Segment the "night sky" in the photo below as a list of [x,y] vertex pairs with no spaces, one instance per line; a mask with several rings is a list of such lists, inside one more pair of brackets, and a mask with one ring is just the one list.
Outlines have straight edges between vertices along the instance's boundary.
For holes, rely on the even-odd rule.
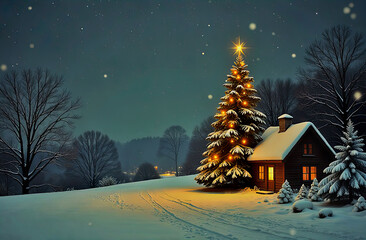
[[214,114],[220,98],[224,93],[223,84],[234,60],[232,44],[238,37],[250,47],[246,52],[245,58],[256,83],[266,78],[291,78],[295,80],[297,69],[304,64],[304,49],[325,29],[338,24],[350,25],[353,30],[365,34],[366,18],[366,1],[216,1],[210,0],[200,1],[33,1],[0,0],[0,69],[4,72],[14,69],[34,68],[38,67],[45,68],[64,77],[66,86],[75,97],[81,97],[83,105],[79,113],[84,117],[76,122],[75,134],[79,134],[86,130],[99,130],[109,135],[112,139],[123,142],[136,138],[148,136],[161,136],[166,128],[172,125],[182,125],[190,136],[194,127],[207,117]]

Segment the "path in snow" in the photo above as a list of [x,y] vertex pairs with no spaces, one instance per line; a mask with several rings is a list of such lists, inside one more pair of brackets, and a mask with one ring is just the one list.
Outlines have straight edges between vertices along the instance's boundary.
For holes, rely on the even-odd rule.
[[343,208],[333,208],[334,218],[318,219],[317,214],[322,207],[316,202],[314,210],[306,210],[302,213],[296,214],[290,212],[291,204],[276,204],[276,195],[260,195],[250,191],[244,192],[227,193],[199,191],[203,188],[195,184],[192,176],[155,180],[143,182],[119,185],[91,190],[7,197],[0,197],[0,239],[121,239],[261,239],[363,239],[366,233],[366,213],[351,213],[351,206]]

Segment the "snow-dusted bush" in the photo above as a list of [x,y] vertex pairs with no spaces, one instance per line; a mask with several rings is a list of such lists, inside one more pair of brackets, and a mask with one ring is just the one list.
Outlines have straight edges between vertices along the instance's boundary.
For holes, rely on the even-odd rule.
[[278,203],[282,204],[285,203],[292,202],[293,200],[293,192],[291,187],[288,181],[286,180],[282,185],[282,187],[279,192],[277,197],[278,199]]
[[366,210],[366,202],[364,198],[365,197],[360,196],[362,197],[359,197],[355,205],[354,206],[353,210],[354,212],[358,212]]
[[335,149],[340,150],[336,155],[336,160],[331,163],[328,167],[324,169],[324,173],[329,174],[329,175],[320,181],[319,185],[320,189],[318,193],[323,199],[327,199],[334,201],[344,199],[351,201],[359,197],[361,193],[366,191],[366,153],[364,153],[362,147],[364,146],[363,139],[357,136],[358,132],[354,130],[354,126],[350,120],[347,125],[347,132],[343,133],[344,137],[341,137],[343,144],[342,146],[335,146]]
[[101,187],[114,185],[118,184],[118,183],[117,179],[111,176],[107,176],[105,177],[99,181],[98,186]]
[[304,184],[302,184],[302,185],[295,200],[296,201],[303,199],[306,199],[308,194],[308,190]]
[[74,187],[70,187],[72,188],[67,188],[66,191],[74,191],[75,190]]
[[331,217],[333,216],[333,212],[332,210],[328,208],[323,208],[325,209],[321,209],[318,214],[319,218]]
[[312,201],[322,201],[321,197],[318,194],[319,189],[318,184],[318,182],[316,178],[312,181],[311,187],[307,196],[307,198],[311,200]]
[[298,213],[303,211],[305,208],[312,209],[313,209],[313,203],[309,201],[306,199],[300,199],[302,200],[295,201],[295,202],[292,206],[292,210],[294,213]]

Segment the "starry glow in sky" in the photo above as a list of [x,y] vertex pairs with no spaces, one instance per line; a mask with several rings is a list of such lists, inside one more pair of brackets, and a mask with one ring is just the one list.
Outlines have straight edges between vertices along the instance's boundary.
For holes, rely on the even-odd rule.
[[296,1],[170,1],[38,1],[30,0],[26,1],[2,0],[0,4],[0,70],[4,72],[16,69],[43,67],[63,76],[67,87],[75,97],[81,97],[83,105],[79,113],[84,117],[76,122],[75,135],[87,130],[99,130],[109,135],[113,139],[122,142],[146,136],[161,136],[166,128],[172,125],[182,125],[190,135],[194,127],[207,117],[214,114],[220,98],[224,93],[223,84],[234,60],[232,42],[240,38],[248,47],[245,57],[249,69],[256,82],[266,78],[296,78],[296,70],[303,64],[304,50],[325,29],[338,24],[350,25],[353,30],[365,34],[366,16],[366,1],[322,1],[318,0]]

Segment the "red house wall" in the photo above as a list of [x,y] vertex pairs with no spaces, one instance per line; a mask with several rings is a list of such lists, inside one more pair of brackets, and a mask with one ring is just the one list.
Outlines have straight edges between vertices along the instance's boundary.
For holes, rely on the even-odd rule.
[[[285,172],[284,171],[284,165],[282,161],[256,161],[254,162],[250,162],[251,166],[251,169],[253,184],[262,190],[271,190],[269,189],[268,188],[268,172],[267,167],[270,166],[274,166],[274,188],[275,186],[274,192],[278,192],[282,185],[284,181]],[[259,166],[264,166],[264,180],[260,180],[259,177]]]

